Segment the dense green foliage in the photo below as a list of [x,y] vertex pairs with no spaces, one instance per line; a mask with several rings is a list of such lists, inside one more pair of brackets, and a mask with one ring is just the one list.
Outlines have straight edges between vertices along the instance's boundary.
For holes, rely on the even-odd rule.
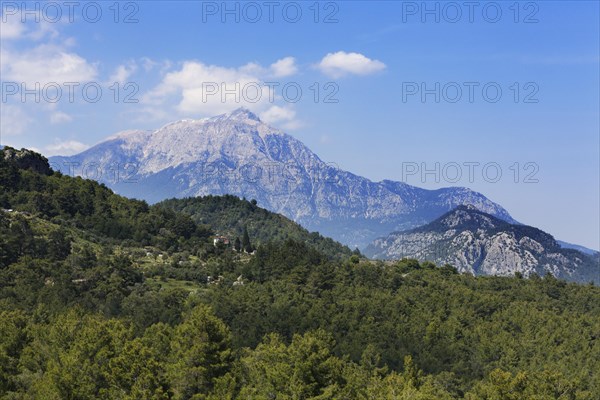
[[[11,158],[0,158],[0,195],[2,206],[15,211],[0,211],[0,398],[17,399],[440,399],[498,400],[597,399],[600,391],[600,288],[564,282],[549,276],[528,279],[460,275],[454,268],[409,260],[392,263],[372,262],[356,256],[337,258],[303,237],[261,237],[249,221],[263,211],[249,209],[246,218],[238,213],[250,203],[226,197],[232,208],[219,206],[219,198],[200,199],[197,204],[215,204],[217,209],[200,213],[227,214],[204,220],[189,210],[176,211],[170,206],[148,207],[145,203],[124,199],[95,183],[63,176],[44,169],[37,155],[12,152]],[[245,226],[212,222],[236,215],[248,223],[248,240],[257,248],[254,256],[211,243],[211,232],[225,233],[224,226],[237,227],[242,247]],[[33,199],[46,195],[47,209]],[[273,223],[273,233],[288,230]],[[65,189],[71,194],[58,200]]]
[[[119,241],[131,245],[150,245],[173,251],[184,247],[189,249],[205,241],[211,233],[206,227],[195,224],[188,216],[162,208],[150,207],[145,202],[127,199],[116,195],[103,185],[93,181],[65,176],[59,173],[50,171],[46,174],[41,174],[27,167],[22,168],[10,158],[6,158],[6,154],[13,154],[13,148],[4,148],[5,157],[0,157],[0,207],[34,215],[66,227],[81,229],[113,243]],[[25,157],[12,157],[20,161]]]
[[223,196],[208,196],[204,197],[166,200],[158,204],[159,207],[187,214],[197,223],[209,226],[216,232],[230,236],[232,240],[237,237],[242,239],[246,229],[256,245],[288,239],[308,243],[314,248],[331,257],[338,258],[352,254],[350,249],[329,238],[324,237],[318,233],[311,233],[298,224],[279,214],[273,213],[257,206],[256,201],[249,201],[230,195]]

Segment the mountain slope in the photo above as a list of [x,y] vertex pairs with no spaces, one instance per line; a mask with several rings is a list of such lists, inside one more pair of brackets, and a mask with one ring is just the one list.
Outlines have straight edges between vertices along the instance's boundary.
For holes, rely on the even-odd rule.
[[189,215],[195,223],[209,226],[216,233],[228,236],[232,241],[237,237],[242,239],[244,228],[248,231],[254,246],[270,242],[282,242],[288,239],[292,239],[299,242],[305,243],[326,255],[333,258],[339,258],[353,254],[350,249],[329,238],[324,237],[317,233],[311,233],[298,224],[279,214],[274,213],[259,207],[252,202],[229,195],[223,196],[213,196],[179,199],[169,199],[157,204],[156,207],[162,208]]
[[550,271],[555,277],[584,282],[592,280],[596,282],[600,281],[600,271],[597,257],[591,257],[577,250],[561,248],[552,236],[536,228],[523,225],[510,224],[491,215],[480,211],[471,206],[460,206],[430,223],[411,230],[393,233],[386,237],[375,240],[365,251],[367,256],[384,259],[415,258],[421,260],[429,260],[439,264],[451,264],[460,271],[488,275],[511,275],[518,271],[526,276],[535,273],[542,275]]
[[418,188],[404,183],[391,181],[375,182],[339,169],[323,161],[299,141],[277,129],[269,126],[247,110],[241,108],[230,114],[199,120],[183,120],[166,125],[155,131],[129,131],[118,134],[80,154],[70,157],[54,157],[50,159],[54,168],[99,180],[120,194],[156,203],[167,198],[231,194],[236,196],[256,199],[266,209],[282,214],[311,230],[315,230],[351,246],[363,247],[375,238],[395,230],[408,229],[428,222],[461,204],[469,204],[509,222],[514,222],[506,210],[480,194],[466,188],[449,188],[431,191]]

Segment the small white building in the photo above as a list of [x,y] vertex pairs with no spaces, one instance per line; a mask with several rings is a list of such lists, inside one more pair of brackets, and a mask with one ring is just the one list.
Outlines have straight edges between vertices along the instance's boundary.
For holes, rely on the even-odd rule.
[[219,235],[214,238],[213,243],[215,247],[220,243],[221,243],[228,246],[230,243],[230,241],[228,237]]

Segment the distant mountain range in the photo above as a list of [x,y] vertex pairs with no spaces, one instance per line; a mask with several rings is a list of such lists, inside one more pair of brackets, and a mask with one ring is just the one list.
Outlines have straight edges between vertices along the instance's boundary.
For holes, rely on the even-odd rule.
[[230,194],[257,200],[260,206],[288,217],[310,230],[317,231],[350,246],[363,248],[376,238],[394,231],[408,229],[425,224],[460,205],[469,204],[504,221],[516,223],[507,211],[481,194],[466,188],[447,188],[436,190],[426,190],[403,183],[390,181],[374,182],[338,168],[323,161],[302,143],[291,136],[262,122],[257,116],[245,109],[239,109],[229,114],[198,120],[183,120],[168,124],[155,131],[128,131],[120,133],[75,156],[49,158],[53,168],[98,180],[122,195],[146,200],[153,203],[169,198]]
[[534,272],[541,276],[550,271],[555,277],[582,282],[600,282],[599,253],[589,255],[578,250],[562,248],[552,236],[536,228],[519,224],[511,224],[487,213],[482,212],[471,206],[460,206],[432,222],[414,229],[394,233],[374,241],[365,251],[366,255],[374,258],[387,259],[412,258],[431,261],[440,265],[451,264],[462,272],[468,272],[479,275],[513,275],[516,271],[528,276]]

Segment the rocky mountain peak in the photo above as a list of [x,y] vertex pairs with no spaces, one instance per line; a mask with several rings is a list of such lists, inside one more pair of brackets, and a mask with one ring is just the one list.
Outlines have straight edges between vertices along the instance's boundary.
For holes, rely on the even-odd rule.
[[442,216],[438,219],[425,226],[417,228],[415,230],[434,230],[442,232],[448,229],[476,231],[480,229],[492,229],[508,223],[502,220],[485,213],[480,210],[475,206],[471,204],[462,204]]
[[583,282],[598,280],[597,271],[598,262],[591,257],[577,250],[561,248],[552,236],[536,228],[519,224],[512,224],[469,206],[461,205],[433,221],[415,229],[396,232],[374,241],[365,251],[366,255],[376,258],[388,259],[414,258],[422,261],[429,260],[439,265],[450,264],[456,267],[459,271],[487,275],[512,275],[517,271],[527,276],[533,273],[540,275],[550,272],[556,277]]
[[231,121],[241,122],[253,125],[259,123],[263,123],[259,117],[248,109],[244,107],[241,107],[229,113],[223,114],[213,118],[213,120],[222,121],[226,120]]

